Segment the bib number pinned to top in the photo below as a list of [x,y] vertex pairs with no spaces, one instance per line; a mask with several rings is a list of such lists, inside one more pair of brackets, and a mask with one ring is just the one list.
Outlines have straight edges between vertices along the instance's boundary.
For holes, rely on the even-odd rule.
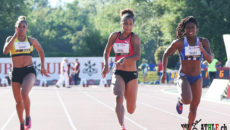
[[201,52],[199,46],[187,46],[189,47],[185,47],[185,56],[200,56],[201,54]]
[[30,46],[29,42],[18,42],[14,43],[14,44],[16,52],[17,51],[26,51],[30,50]]
[[117,53],[129,53],[129,44],[123,43],[114,43],[113,47],[116,54]]

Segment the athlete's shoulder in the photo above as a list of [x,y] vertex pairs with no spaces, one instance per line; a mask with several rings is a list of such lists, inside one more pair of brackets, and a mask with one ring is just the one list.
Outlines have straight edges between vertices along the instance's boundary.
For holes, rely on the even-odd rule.
[[136,33],[132,32],[131,34],[134,39],[140,39],[138,35]]
[[171,42],[171,44],[178,45],[180,45],[184,43],[184,38],[178,38],[180,39],[176,39]]
[[203,37],[199,37],[199,40],[203,43],[209,43],[209,40],[207,38]]
[[115,37],[121,32],[112,32],[110,35],[110,37],[114,37],[115,35]]
[[27,36],[27,37],[29,41],[33,41],[38,40],[36,38],[29,36]]
[[35,42],[35,44],[38,43],[37,39],[33,37],[29,36],[27,36],[29,42],[33,44],[33,46]]

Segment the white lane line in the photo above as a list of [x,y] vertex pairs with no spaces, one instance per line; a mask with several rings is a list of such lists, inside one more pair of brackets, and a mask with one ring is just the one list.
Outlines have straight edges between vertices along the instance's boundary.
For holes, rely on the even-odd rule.
[[1,130],[4,130],[9,123],[12,119],[16,113],[16,109],[10,116],[3,126],[2,126]]
[[73,123],[73,122],[67,109],[60,95],[58,90],[56,88],[56,94],[60,103],[61,104],[63,108],[65,113],[70,125],[71,125],[71,126],[73,130],[77,130],[77,129]]
[[[213,100],[206,98],[203,96],[201,98],[202,101],[206,101],[214,103],[226,105],[230,105],[230,102],[225,102],[221,101]],[[168,92],[167,90],[163,89],[160,90],[160,91],[167,94],[177,96],[180,94],[178,93]]]
[[149,104],[143,103],[138,102],[138,103],[150,108],[163,112],[169,114],[173,116],[175,116],[179,118],[181,118],[185,120],[186,120],[188,119],[182,116],[177,115],[179,114],[175,114],[170,112],[157,107],[153,106]]
[[[225,116],[229,116],[230,118],[230,114],[216,111],[215,110],[211,110],[207,108],[199,106],[198,109],[200,109],[206,111],[213,112],[217,114],[219,114]],[[151,95],[146,95],[144,96],[153,97],[155,99],[156,99],[168,102],[168,103],[172,103],[172,101],[170,101],[170,100],[157,97],[155,97]],[[175,99],[175,101],[176,101],[176,100]]]
[[[103,105],[109,109],[113,111],[115,110],[110,106],[104,103],[98,99],[91,95],[86,92],[84,92],[85,95],[94,100]],[[129,120],[129,121],[138,127],[144,130],[148,130],[148,129],[141,125],[129,118],[125,116],[125,119]]]

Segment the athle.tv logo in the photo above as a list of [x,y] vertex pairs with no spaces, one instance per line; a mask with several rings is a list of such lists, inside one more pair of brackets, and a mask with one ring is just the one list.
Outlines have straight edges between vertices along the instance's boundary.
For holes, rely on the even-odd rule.
[[[227,127],[227,125],[226,124],[212,123],[200,124],[200,127],[198,124],[200,123],[201,119],[200,120],[196,120],[192,125],[192,130],[228,130]],[[184,123],[186,124],[181,124],[182,129],[184,130],[188,130],[189,126],[189,124],[188,124]]]

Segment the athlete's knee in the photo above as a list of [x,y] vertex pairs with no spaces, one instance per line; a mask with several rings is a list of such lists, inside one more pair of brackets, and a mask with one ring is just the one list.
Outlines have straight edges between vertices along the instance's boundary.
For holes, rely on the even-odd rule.
[[113,89],[114,96],[115,95],[118,97],[123,97],[124,95],[124,93],[123,93],[121,88],[115,87]]
[[196,114],[198,106],[197,108],[197,106],[193,106],[191,107],[190,108],[190,112]]
[[17,99],[16,104],[17,109],[19,107],[23,107],[23,100],[18,100]]
[[116,103],[119,104],[123,104],[124,96],[123,95],[119,95],[119,97],[117,94],[116,99]]
[[183,104],[190,104],[192,102],[192,98],[183,98],[182,100]]
[[22,91],[21,94],[23,99],[24,99],[28,98],[28,94],[29,95],[27,91]]
[[130,106],[132,107],[127,107],[127,110],[129,114],[133,114],[135,112],[136,106]]

